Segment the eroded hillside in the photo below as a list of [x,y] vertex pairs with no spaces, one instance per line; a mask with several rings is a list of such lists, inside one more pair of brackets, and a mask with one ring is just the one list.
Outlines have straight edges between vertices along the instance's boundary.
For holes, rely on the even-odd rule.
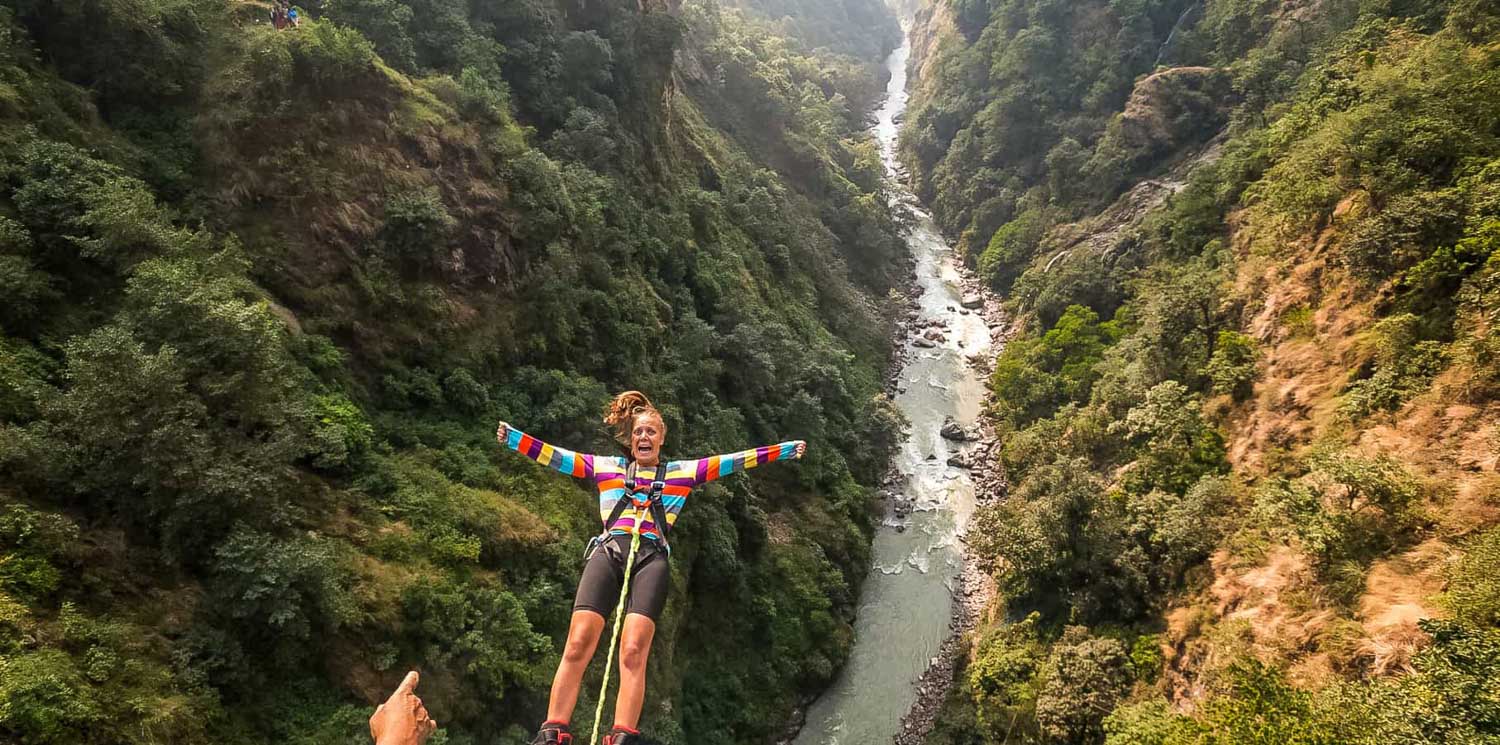
[[969,544],[1001,583],[1003,621],[980,632],[933,742],[1488,742],[1500,733],[1490,686],[1500,645],[1500,601],[1493,580],[1500,554],[1500,441],[1495,334],[1500,155],[1500,19],[1486,3],[1072,3],[955,1],[927,13],[932,43],[906,137],[907,163],[979,273],[1008,296],[1019,332],[995,365],[992,409],[1012,490],[978,516]]

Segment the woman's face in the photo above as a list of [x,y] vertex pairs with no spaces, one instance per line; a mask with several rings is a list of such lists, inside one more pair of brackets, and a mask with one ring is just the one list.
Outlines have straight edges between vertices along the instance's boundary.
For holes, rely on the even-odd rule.
[[665,427],[660,417],[653,413],[642,413],[635,418],[630,440],[631,452],[634,459],[644,465],[655,465],[659,457],[665,434]]

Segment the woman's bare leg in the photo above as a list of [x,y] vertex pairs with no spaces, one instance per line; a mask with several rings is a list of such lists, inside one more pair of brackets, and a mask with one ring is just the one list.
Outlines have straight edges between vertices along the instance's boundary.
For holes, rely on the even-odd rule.
[[548,710],[548,721],[569,723],[578,698],[582,678],[595,650],[606,620],[600,613],[589,610],[575,610],[571,618],[568,636],[563,654],[552,685]]
[[620,686],[615,711],[614,724],[638,730],[645,690],[647,662],[655,630],[655,622],[645,615],[632,613],[626,616],[621,636],[620,663]]

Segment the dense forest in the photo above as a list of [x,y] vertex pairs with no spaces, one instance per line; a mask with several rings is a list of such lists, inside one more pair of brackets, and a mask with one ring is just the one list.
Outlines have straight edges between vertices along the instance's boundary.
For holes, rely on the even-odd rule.
[[674,539],[674,595],[657,634],[644,724],[661,743],[757,743],[780,731],[793,705],[828,682],[846,654],[872,527],[872,490],[900,433],[899,417],[881,396],[893,321],[884,301],[905,263],[864,119],[882,86],[881,58],[900,41],[895,19],[877,0],[643,2],[632,0],[306,0],[300,26],[277,31],[259,0],[0,1],[0,741],[24,743],[365,743],[369,711],[408,669],[419,668],[438,743],[522,743],[542,718],[587,538],[598,530],[596,496],[567,478],[498,452],[492,432],[502,418],[550,441],[587,452],[618,453],[598,419],[616,391],[641,388],[666,407],[669,457],[726,452],[797,437],[814,443],[801,463],[725,480],[696,492]]
[[1016,332],[994,365],[990,412],[1010,490],[980,509],[967,540],[1000,589],[929,741],[934,744],[1041,743],[1172,745],[1219,743],[1496,743],[1500,732],[1500,336],[1500,6],[1484,0],[929,0],[918,15],[919,78],[901,149],[916,186],[975,271],[1005,297]]

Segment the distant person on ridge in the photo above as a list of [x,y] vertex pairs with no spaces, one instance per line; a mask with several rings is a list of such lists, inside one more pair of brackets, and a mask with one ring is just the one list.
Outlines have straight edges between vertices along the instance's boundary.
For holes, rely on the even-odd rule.
[[300,21],[298,12],[296,6],[290,6],[287,11],[287,16],[289,24],[294,27],[300,26]]
[[666,603],[670,580],[668,535],[692,488],[743,469],[778,460],[803,457],[806,443],[796,440],[725,455],[689,460],[667,461],[659,506],[651,510],[627,509],[648,497],[657,475],[666,429],[662,415],[641,392],[631,391],[616,396],[605,413],[604,422],[614,430],[618,441],[629,449],[629,457],[580,454],[547,444],[500,422],[497,429],[498,442],[538,462],[573,477],[594,479],[605,531],[587,557],[576,595],[565,649],[551,689],[547,718],[532,745],[567,745],[573,741],[569,726],[583,677],[605,625],[618,602],[632,533],[638,532],[642,540],[632,571],[620,644],[620,682],[612,732],[604,738],[604,745],[631,745],[640,742],[638,728],[645,687],[647,660],[657,621]]

